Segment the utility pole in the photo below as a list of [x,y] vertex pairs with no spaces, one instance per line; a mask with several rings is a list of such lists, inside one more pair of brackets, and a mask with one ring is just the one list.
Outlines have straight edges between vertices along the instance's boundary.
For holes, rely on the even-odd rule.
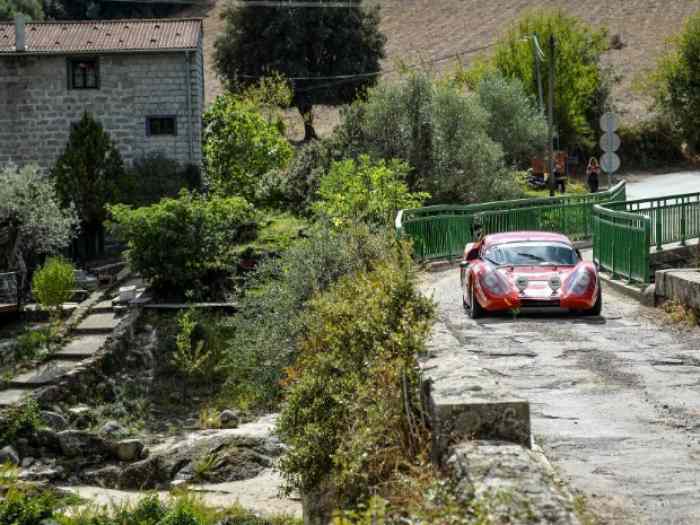
[[551,34],[549,42],[549,79],[548,102],[548,126],[547,149],[549,161],[549,174],[550,178],[549,182],[550,192],[550,196],[555,196],[556,184],[554,168],[555,165],[553,147],[554,112],[554,96],[555,74],[555,37]]
[[543,89],[541,71],[541,62],[544,56],[544,54],[540,46],[537,33],[534,33],[531,40],[533,49],[533,55],[535,60],[536,76],[539,105],[540,111],[544,112],[544,104]]

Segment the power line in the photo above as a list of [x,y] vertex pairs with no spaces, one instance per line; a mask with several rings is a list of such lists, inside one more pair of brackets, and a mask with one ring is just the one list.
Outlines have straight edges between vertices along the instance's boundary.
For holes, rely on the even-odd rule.
[[[486,50],[496,45],[496,43],[491,43],[485,45],[466,49],[453,53],[436,57],[430,60],[384,71],[340,75],[328,76],[308,76],[286,77],[288,81],[302,81],[325,80],[333,81],[327,83],[297,90],[301,92],[311,91],[345,83],[351,82],[358,79],[367,78],[390,74],[404,69],[413,69],[425,64],[432,65],[443,61]],[[248,79],[259,79],[264,78],[264,75],[247,75],[241,74],[237,77]]]

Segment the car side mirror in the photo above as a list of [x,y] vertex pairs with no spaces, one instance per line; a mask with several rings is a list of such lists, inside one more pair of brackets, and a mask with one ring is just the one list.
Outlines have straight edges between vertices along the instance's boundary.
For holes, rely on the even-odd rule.
[[582,254],[579,248],[575,248],[575,252],[577,255],[579,259],[579,260],[583,260]]

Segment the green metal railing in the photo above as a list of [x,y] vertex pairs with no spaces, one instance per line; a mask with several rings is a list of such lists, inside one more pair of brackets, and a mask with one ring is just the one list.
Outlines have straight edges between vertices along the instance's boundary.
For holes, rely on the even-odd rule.
[[[595,205],[593,216],[593,260],[602,269],[610,272],[614,278],[622,277],[630,281],[650,282],[650,257],[649,250],[651,239],[651,218],[638,213],[609,209],[609,205]],[[617,203],[612,206],[620,207]]]
[[466,244],[474,240],[474,226],[478,223],[483,233],[524,230],[561,231],[575,239],[591,238],[593,205],[615,201],[624,201],[626,196],[625,182],[621,182],[609,190],[594,194],[576,195],[537,199],[524,199],[468,205],[443,205],[403,210],[397,215],[395,226],[398,234],[412,239],[416,258],[425,259],[451,257],[461,254]]

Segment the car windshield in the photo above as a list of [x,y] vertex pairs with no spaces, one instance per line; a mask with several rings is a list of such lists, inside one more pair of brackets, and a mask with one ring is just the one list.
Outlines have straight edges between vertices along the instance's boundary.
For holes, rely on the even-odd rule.
[[553,264],[558,265],[575,265],[578,261],[578,257],[574,249],[570,246],[562,243],[550,242],[516,242],[503,244],[493,246],[487,249],[484,255],[484,259],[496,265],[500,266],[504,265],[508,266]]

